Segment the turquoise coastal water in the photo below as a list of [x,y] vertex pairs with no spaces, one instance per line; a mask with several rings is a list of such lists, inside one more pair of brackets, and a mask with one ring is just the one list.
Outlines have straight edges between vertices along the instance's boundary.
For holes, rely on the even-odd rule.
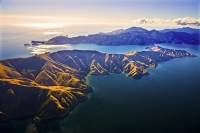
[[[16,120],[0,125],[0,130],[2,127],[7,129],[7,133],[20,133],[25,132],[27,123],[31,122],[35,123],[39,133],[153,133],[175,133],[179,132],[184,133],[194,133],[200,131],[200,114],[199,116],[200,108],[200,81],[200,44],[199,46],[183,44],[155,44],[168,48],[179,49],[183,49],[199,56],[192,58],[188,57],[175,59],[159,63],[156,69],[147,69],[150,74],[149,76],[145,76],[138,80],[136,80],[129,78],[124,74],[112,74],[105,76],[90,76],[86,77],[88,84],[95,90],[87,96],[90,98],[86,101],[80,104],[63,120],[55,120],[45,123],[38,122],[31,119],[23,120]],[[1,59],[17,57],[24,57],[36,54],[35,53],[31,53],[35,48],[24,47],[23,44],[31,40],[31,38],[40,39],[45,39],[44,36],[40,38],[37,33],[34,37],[33,31],[39,31],[36,29],[30,29],[30,33],[24,35],[20,34],[14,38],[5,34],[1,42]],[[68,45],[65,47],[48,47],[47,50],[53,51],[69,49],[83,49],[97,50],[101,52],[116,53],[122,53],[130,51],[140,51],[145,50],[145,46],[119,46],[115,47],[111,46],[103,46],[81,44],[77,45]],[[36,47],[35,50],[45,50],[45,48]],[[54,36],[56,35],[48,35],[48,38]]]

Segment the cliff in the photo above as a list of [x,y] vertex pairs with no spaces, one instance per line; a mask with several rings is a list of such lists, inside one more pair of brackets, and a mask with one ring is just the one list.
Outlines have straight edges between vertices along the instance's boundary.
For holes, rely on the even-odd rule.
[[177,50],[167,49],[156,46],[149,48],[149,51],[135,52],[128,52],[124,54],[113,54],[101,53],[97,51],[88,51],[72,50],[60,51],[52,53],[38,55],[27,58],[21,58],[9,59],[0,61],[0,122],[27,116],[37,117],[42,120],[46,120],[50,118],[66,116],[71,110],[77,106],[77,104],[87,99],[87,94],[92,91],[92,88],[87,85],[85,77],[88,75],[106,75],[110,73],[127,73],[128,76],[132,78],[139,79],[144,75],[148,75],[148,73],[145,69],[149,67],[154,68],[157,66],[157,62],[164,61],[175,58],[185,57],[186,56],[192,57],[196,56],[183,50]]

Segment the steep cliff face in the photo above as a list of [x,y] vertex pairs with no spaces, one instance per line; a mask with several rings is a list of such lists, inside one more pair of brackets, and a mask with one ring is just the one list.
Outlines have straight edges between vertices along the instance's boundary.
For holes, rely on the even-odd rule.
[[95,51],[82,51],[78,50],[62,51],[46,54],[42,54],[27,58],[20,58],[4,60],[0,61],[0,122],[19,117],[28,116],[36,116],[43,120],[55,117],[64,116],[68,114],[78,103],[87,99],[87,93],[91,92],[92,88],[87,85],[85,77],[88,75],[106,75],[110,73],[127,73],[128,76],[132,78],[138,79],[145,75],[149,75],[145,68],[151,67],[153,68],[157,66],[157,62],[187,56],[196,56],[194,55],[182,50],[176,50],[166,49],[156,46],[149,48],[149,51],[135,52],[128,52],[124,54],[108,54]]

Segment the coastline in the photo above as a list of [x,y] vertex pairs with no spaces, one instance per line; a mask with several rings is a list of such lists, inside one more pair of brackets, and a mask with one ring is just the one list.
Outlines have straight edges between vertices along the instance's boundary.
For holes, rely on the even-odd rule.
[[[89,83],[85,77],[88,75],[95,75],[99,76],[108,75],[111,73],[126,73],[129,78],[139,79],[146,75],[150,74],[145,69],[151,67],[155,68],[158,62],[165,61],[175,58],[186,57],[184,56],[192,57],[196,56],[183,50],[166,49],[158,46],[154,46],[150,48],[149,47],[149,51],[135,52],[128,52],[124,54],[114,54],[102,53],[95,51],[84,51],[76,50],[60,51],[53,53],[44,54],[26,58],[19,58],[3,60],[1,62],[2,72],[2,76],[0,81],[1,88],[6,88],[7,92],[1,89],[2,92],[1,101],[10,100],[14,102],[17,106],[20,102],[15,95],[19,95],[25,103],[23,105],[27,110],[26,114],[30,112],[41,119],[45,121],[52,118],[66,116],[70,112],[81,102],[85,101],[87,98],[87,94],[93,89],[87,85]],[[8,111],[2,111],[1,116],[3,120],[16,118],[15,116],[5,113],[11,111],[7,104],[2,104],[2,108]],[[23,91],[21,87],[25,88],[27,95],[28,93],[32,98],[31,103],[35,106],[34,111],[30,110],[29,106],[25,101],[30,102],[25,99],[29,99],[28,95],[22,96],[20,92]],[[19,109],[19,112],[13,112],[16,116],[20,116],[24,111]],[[37,62],[37,64],[29,65],[30,62]],[[39,101],[33,98],[39,97]],[[3,96],[7,93],[8,97]],[[12,102],[9,103],[14,106]],[[22,62],[19,64],[18,62]]]

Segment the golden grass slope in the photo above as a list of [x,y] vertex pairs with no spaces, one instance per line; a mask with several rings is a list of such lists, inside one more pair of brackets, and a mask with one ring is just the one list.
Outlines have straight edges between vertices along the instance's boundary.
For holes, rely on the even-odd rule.
[[38,55],[27,58],[23,58],[9,59],[0,61],[0,121],[4,121],[28,115],[29,116],[34,116],[44,120],[54,117],[58,117],[67,115],[78,103],[87,99],[87,93],[91,92],[92,88],[87,85],[85,77],[88,75],[106,75],[110,73],[127,73],[128,77],[139,79],[144,75],[148,75],[148,73],[145,69],[149,67],[156,67],[158,62],[168,60],[174,58],[178,58],[186,56],[194,56],[194,55],[182,50],[176,50],[166,49],[159,47],[153,47],[148,50],[150,51],[134,52],[128,52],[125,54],[106,54],[95,51],[84,51],[76,50],[60,51],[52,53]]

